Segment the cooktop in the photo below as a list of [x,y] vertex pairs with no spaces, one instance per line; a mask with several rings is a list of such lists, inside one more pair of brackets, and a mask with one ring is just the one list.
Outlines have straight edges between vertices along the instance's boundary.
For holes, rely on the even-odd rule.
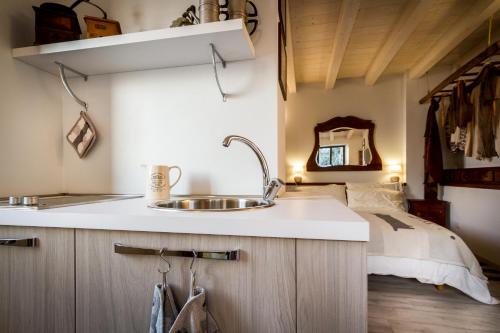
[[70,206],[113,201],[129,199],[142,197],[142,195],[132,195],[110,194],[78,194],[60,193],[62,194],[44,195],[16,196],[11,196],[7,198],[0,198],[0,209],[46,209]]

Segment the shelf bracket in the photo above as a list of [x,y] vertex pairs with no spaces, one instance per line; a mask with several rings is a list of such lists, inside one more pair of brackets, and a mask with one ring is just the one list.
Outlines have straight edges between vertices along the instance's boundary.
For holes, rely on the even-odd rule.
[[76,95],[70,87],[67,81],[66,75],[65,72],[66,69],[78,75],[84,79],[84,81],[88,81],[88,76],[76,70],[61,63],[56,61],[55,64],[59,65],[59,75],[64,87],[69,94],[74,98],[77,103],[84,107],[86,112],[88,109],[88,104],[84,101],[77,97]]
[[223,92],[220,83],[217,70],[216,56],[219,58],[223,68],[227,67],[226,66],[226,62],[221,56],[216,49],[213,43],[210,43],[211,51],[212,61],[215,77],[216,82],[220,92],[222,96],[223,102],[227,102],[227,94]]

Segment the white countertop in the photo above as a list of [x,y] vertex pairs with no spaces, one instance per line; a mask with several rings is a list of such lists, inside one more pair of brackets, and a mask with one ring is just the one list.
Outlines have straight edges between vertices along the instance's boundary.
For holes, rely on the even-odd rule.
[[132,231],[224,235],[268,237],[312,239],[356,241],[369,241],[369,223],[360,216],[336,200],[329,198],[297,198],[277,199],[274,207],[230,212],[194,212],[160,211],[148,208],[143,198],[124,200],[42,210],[26,210],[0,209],[0,225],[89,229]]

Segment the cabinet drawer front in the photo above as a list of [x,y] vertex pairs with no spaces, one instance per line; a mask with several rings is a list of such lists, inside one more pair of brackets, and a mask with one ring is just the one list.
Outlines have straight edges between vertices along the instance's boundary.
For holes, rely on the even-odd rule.
[[[12,227],[0,226],[0,238],[4,240],[4,246],[0,246],[0,262],[4,263],[0,275],[0,332],[50,332],[59,333],[74,332],[75,327],[74,306],[75,302],[74,293],[74,231],[69,229]],[[37,239],[36,243],[32,243],[33,237]]]
[[297,240],[297,333],[307,333],[311,332],[320,333],[336,332],[363,333],[367,331],[367,285],[366,242],[325,241],[321,240]]
[[435,223],[444,227],[446,227],[447,222],[447,218],[446,213],[435,212],[429,211],[414,211],[410,210],[409,213],[417,216],[421,218]]
[[[293,239],[283,239],[150,233],[77,230],[77,314],[77,332],[144,332],[148,330],[151,313],[153,285],[161,282],[162,277],[158,270],[166,267],[159,257],[152,255],[130,255],[114,253],[113,244],[118,243],[147,248],[168,248],[178,250],[219,250],[240,249],[240,261],[228,261],[199,259],[195,261],[194,268],[197,272],[197,284],[207,290],[207,306],[222,332],[295,332],[295,244]],[[186,302],[189,288],[189,270],[190,258],[168,257],[172,269],[168,275],[168,281],[172,288],[178,308]]]

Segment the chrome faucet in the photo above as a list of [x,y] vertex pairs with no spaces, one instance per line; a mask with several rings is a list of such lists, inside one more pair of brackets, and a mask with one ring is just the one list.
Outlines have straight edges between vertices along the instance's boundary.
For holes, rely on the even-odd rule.
[[233,140],[239,141],[245,144],[251,148],[256,155],[260,163],[262,169],[263,177],[263,199],[268,200],[274,200],[281,187],[284,185],[283,181],[277,178],[270,179],[268,165],[266,160],[261,150],[250,140],[244,137],[236,135],[228,135],[223,141],[222,145],[228,148]]

